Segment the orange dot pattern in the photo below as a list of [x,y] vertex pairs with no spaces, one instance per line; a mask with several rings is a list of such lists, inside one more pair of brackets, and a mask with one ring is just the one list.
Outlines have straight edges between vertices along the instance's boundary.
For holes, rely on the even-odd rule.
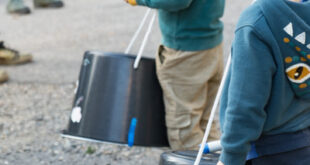
[[299,88],[306,88],[307,86],[307,84],[305,83],[301,84],[300,83]]
[[285,60],[286,63],[290,63],[294,60],[290,57],[286,57]]
[[289,43],[291,41],[289,39],[285,37],[283,40],[285,43]]
[[307,59],[303,57],[301,57],[300,60],[304,62],[308,60]]
[[[286,37],[284,37],[283,40],[283,42],[291,44],[289,45],[293,47],[294,47],[296,51],[297,51],[303,55],[301,56],[305,56],[304,57],[300,57],[300,61],[306,62],[308,58],[310,61],[310,54],[305,53],[307,52],[301,51],[301,48],[297,46],[294,45],[294,43],[290,42],[290,39]],[[294,60],[290,57],[286,57],[288,58],[285,58],[285,62],[288,63],[290,63]],[[295,58],[294,61],[296,60]]]

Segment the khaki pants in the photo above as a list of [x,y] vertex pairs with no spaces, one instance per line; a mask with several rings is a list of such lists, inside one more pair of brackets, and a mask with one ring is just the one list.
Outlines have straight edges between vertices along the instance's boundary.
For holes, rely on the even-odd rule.
[[[169,144],[173,150],[188,149],[198,149],[204,135],[204,131],[206,127],[212,106],[221,80],[223,68],[223,55],[222,44],[214,48],[208,50],[191,52],[179,51],[162,46],[160,46],[156,57],[156,66],[158,78],[163,91],[166,115],[166,122]],[[210,135],[208,139],[213,140],[219,139],[220,135],[218,117],[218,113],[215,117],[215,122],[213,123]]]

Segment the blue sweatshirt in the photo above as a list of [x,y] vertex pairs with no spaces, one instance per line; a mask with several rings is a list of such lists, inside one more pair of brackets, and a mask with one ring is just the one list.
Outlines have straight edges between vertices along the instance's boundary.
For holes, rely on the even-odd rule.
[[232,48],[232,61],[221,99],[220,112],[221,129],[222,133],[221,142],[223,149],[220,159],[225,165],[241,165],[245,163],[247,153],[249,152],[251,142],[256,142],[262,135],[274,135],[298,131],[306,128],[310,126],[310,39],[310,2],[298,3],[285,0],[258,0],[243,12],[238,23]]
[[224,5],[224,0],[136,0],[138,5],[146,6],[152,8],[158,9],[159,17],[159,21],[161,32],[163,37],[161,42],[167,47],[172,48],[177,50],[188,51],[196,51],[209,49],[214,47],[218,45],[222,42],[222,38],[223,25],[219,18],[223,15]]

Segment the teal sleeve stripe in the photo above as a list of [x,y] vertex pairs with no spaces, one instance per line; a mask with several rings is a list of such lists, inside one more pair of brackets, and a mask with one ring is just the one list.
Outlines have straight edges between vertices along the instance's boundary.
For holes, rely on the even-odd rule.
[[184,9],[190,6],[190,5],[193,0],[138,0],[136,1],[138,5],[150,7],[150,8],[161,9],[168,11],[177,11],[183,9]]

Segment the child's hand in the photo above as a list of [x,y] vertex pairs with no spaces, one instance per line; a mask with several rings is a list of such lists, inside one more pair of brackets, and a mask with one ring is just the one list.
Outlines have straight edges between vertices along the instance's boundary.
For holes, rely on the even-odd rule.
[[218,161],[217,165],[225,165],[220,161]]
[[133,5],[137,5],[136,0],[123,0],[127,3],[130,3],[128,4],[135,6]]

